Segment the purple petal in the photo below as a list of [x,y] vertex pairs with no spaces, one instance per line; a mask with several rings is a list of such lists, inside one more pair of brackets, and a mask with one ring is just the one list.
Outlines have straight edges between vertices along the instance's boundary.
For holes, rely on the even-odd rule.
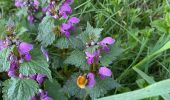
[[31,15],[30,14],[27,18],[30,23],[32,24],[34,20],[34,17]]
[[60,14],[63,18],[67,18],[69,13],[70,15],[72,12],[72,10],[68,3],[65,3],[60,7],[59,12],[59,16]]
[[44,81],[44,80],[46,77],[46,75],[40,74],[38,74],[36,79],[39,84],[41,85]]
[[114,39],[110,37],[108,37],[104,38],[102,41],[101,40],[99,44],[102,46],[105,45],[110,44],[114,44],[115,40]]
[[17,74],[16,70],[8,70],[7,72],[9,77],[13,77],[17,76]]
[[22,7],[24,5],[24,1],[22,0],[15,0],[15,6],[18,7]]
[[105,67],[100,67],[99,72],[98,72],[102,79],[103,78],[108,77],[112,75],[112,72],[109,68]]
[[92,73],[88,73],[87,77],[88,79],[88,84],[87,85],[89,88],[93,88],[96,83],[94,74]]
[[95,57],[96,55],[96,53],[85,52],[86,56],[89,57]]
[[25,53],[24,59],[27,61],[31,61],[32,58],[30,54],[28,52],[26,55]]
[[47,96],[46,97],[39,99],[42,100],[53,100],[51,97]]
[[76,24],[80,22],[80,20],[76,17],[71,17],[68,21],[68,23],[72,24]]
[[67,0],[64,2],[71,4],[75,1],[73,0]]
[[2,49],[7,47],[7,44],[4,42],[6,41],[0,40],[0,50],[2,50]]
[[32,98],[31,96],[29,100],[36,100],[36,96],[32,96]]
[[29,76],[31,79],[36,80],[37,76],[37,74],[31,74],[33,75],[29,75]]
[[29,53],[29,51],[33,49],[33,45],[25,42],[24,42],[20,43],[20,44],[18,48],[20,54],[23,55]]
[[88,65],[93,64],[94,60],[94,58],[90,57],[88,57],[87,60],[87,64],[90,64]]
[[67,38],[71,37],[70,36],[70,32],[67,31],[64,33]]
[[34,5],[38,7],[40,3],[39,2],[38,0],[34,0]]
[[48,96],[48,92],[46,91],[41,91],[38,95],[40,96],[40,100],[54,100],[52,98]]

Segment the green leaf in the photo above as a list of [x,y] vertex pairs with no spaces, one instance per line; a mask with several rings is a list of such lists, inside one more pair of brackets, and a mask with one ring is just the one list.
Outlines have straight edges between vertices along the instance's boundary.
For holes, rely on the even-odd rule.
[[110,51],[108,52],[106,52],[102,53],[101,57],[100,62],[103,66],[107,66],[113,62],[115,60],[116,60],[117,57],[121,54],[122,54],[123,50],[124,49],[120,48],[115,45],[110,47]]
[[74,65],[77,67],[82,69],[83,70],[88,70],[89,69],[89,65],[87,64],[86,57],[84,52],[79,50],[75,50],[70,54],[69,58],[68,56],[64,62],[65,64],[69,64]]
[[36,81],[29,79],[23,78],[25,79],[16,78],[12,78],[10,79],[5,81],[3,84],[4,88],[3,86],[3,100],[29,100],[30,97],[36,95],[34,94],[38,92],[39,85],[38,87],[38,84],[36,82]]
[[27,76],[31,74],[39,73],[47,75],[50,80],[52,79],[51,72],[49,68],[48,68],[49,66],[46,60],[42,54],[41,54],[40,50],[35,49],[31,52],[32,60],[28,62],[24,62],[21,64],[20,65],[19,72],[22,73],[22,74]]
[[96,82],[95,86],[91,89],[89,89],[90,95],[90,97],[94,100],[94,99],[105,95],[108,91],[120,86],[113,78],[106,78],[102,80],[101,78],[96,78]]
[[54,99],[55,100],[68,100],[66,96],[65,96],[61,90],[62,89],[59,83],[55,80],[52,81],[46,80],[44,84],[45,91],[46,89],[48,91],[48,95]]
[[93,28],[88,22],[87,25],[86,29],[83,33],[78,36],[78,38],[80,38],[84,44],[92,42],[92,41],[96,43],[96,41],[97,43],[101,35],[101,31],[104,29],[100,28]]
[[153,84],[145,88],[137,90],[130,92],[119,94],[106,97],[98,99],[96,100],[125,100],[126,97],[126,100],[140,100],[145,98],[157,96],[170,93],[170,86],[169,82],[170,84],[170,79],[166,79],[168,80],[164,80]]
[[47,17],[44,17],[42,21],[39,25],[38,30],[39,30],[37,38],[41,43],[42,45],[47,46],[53,43],[55,39],[55,34],[53,33],[54,23],[55,20],[51,17],[49,16],[45,16]]
[[57,40],[56,46],[61,49],[62,49],[71,48],[69,47],[74,48],[83,48],[83,44],[81,40],[78,38],[72,37],[72,35],[69,39],[65,37],[63,37]]
[[166,24],[165,20],[163,19],[159,19],[161,20],[156,20],[151,23],[152,27],[154,27],[158,30],[162,32],[167,33],[169,28],[168,27]]
[[11,48],[5,48],[1,50],[0,53],[0,72],[7,71],[8,70],[10,66],[8,65],[10,64],[8,60],[7,60],[9,55],[11,51]]
[[85,49],[87,50],[84,51],[88,52],[93,53],[99,48],[99,45],[93,45],[95,46],[91,46]]
[[[150,85],[156,83],[154,79],[149,76],[142,71],[137,68],[133,68],[141,77],[147,81]],[[170,98],[170,94],[164,94],[160,95],[165,99],[163,100],[169,100]]]
[[5,29],[6,21],[4,19],[0,19],[0,28],[1,26],[0,31],[0,39],[3,39],[5,36],[5,31],[6,27]]

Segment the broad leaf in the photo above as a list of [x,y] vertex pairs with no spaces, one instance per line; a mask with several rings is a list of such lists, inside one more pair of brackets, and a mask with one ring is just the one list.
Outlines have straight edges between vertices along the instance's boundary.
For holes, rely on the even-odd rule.
[[48,95],[54,99],[55,100],[67,100],[67,97],[62,93],[64,92],[60,90],[62,89],[59,83],[55,80],[51,81],[47,80],[46,82],[45,80],[44,86],[45,90],[49,91],[48,92]]
[[0,53],[0,72],[7,71],[8,70],[10,66],[8,65],[10,64],[8,60],[7,60],[9,55],[11,51],[11,49],[9,48],[5,48],[1,50]]
[[56,45],[58,48],[63,49],[70,48],[68,47],[75,48],[83,48],[83,44],[81,40],[79,38],[71,37],[69,39],[65,37],[61,37],[63,38],[58,39]]
[[69,64],[74,65],[77,67],[82,69],[83,70],[88,70],[89,69],[89,65],[87,63],[85,53],[83,51],[75,50],[70,54],[69,58],[68,56],[67,58],[64,62],[65,64]]
[[113,62],[111,61],[114,61],[123,51],[123,49],[115,46],[116,45],[112,46],[111,45],[110,50],[111,51],[102,53],[101,57],[100,62],[103,66],[107,66]]
[[47,46],[51,44],[52,44],[55,39],[55,34],[53,33],[54,23],[55,20],[51,17],[49,16],[45,16],[47,17],[44,17],[42,21],[39,25],[38,30],[39,30],[37,38],[40,42],[41,40],[41,44],[45,46]]
[[31,52],[32,60],[28,62],[24,62],[21,64],[20,65],[19,72],[22,73],[22,74],[27,76],[31,74],[39,73],[44,74],[48,76],[48,78],[52,79],[51,74],[51,72],[49,68],[48,68],[49,66],[46,60],[43,55],[42,55],[40,50],[34,49],[36,50],[34,50]]
[[96,41],[97,43],[101,35],[101,31],[104,29],[100,28],[93,28],[88,22],[87,25],[86,29],[83,33],[78,36],[78,38],[80,38],[83,42],[84,44],[92,42],[92,41],[96,43]]
[[16,78],[12,78],[10,79],[5,81],[3,84],[4,88],[3,86],[3,100],[29,100],[30,97],[36,95],[34,94],[38,92],[38,88],[39,88],[37,83],[36,82],[36,81],[29,79],[27,79],[23,78],[25,79]]
[[105,95],[108,91],[120,86],[113,78],[107,78],[102,80],[101,78],[96,78],[96,84],[93,88],[89,90],[90,94],[90,96],[93,100],[97,98]]

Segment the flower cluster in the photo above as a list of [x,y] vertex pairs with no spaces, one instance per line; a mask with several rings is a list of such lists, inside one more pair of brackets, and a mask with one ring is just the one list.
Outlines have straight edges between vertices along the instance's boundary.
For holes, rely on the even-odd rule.
[[[90,65],[94,64],[98,64],[100,60],[101,54],[101,52],[106,51],[104,52],[109,52],[110,50],[109,46],[108,45],[114,44],[115,40],[114,39],[110,37],[107,37],[105,38],[101,41],[97,43],[92,42],[89,44],[87,43],[86,47],[89,48],[92,46],[99,45],[99,48],[94,51],[93,53],[87,52],[85,52],[87,60],[87,63]],[[92,70],[92,72],[90,72],[86,75],[80,76],[77,78],[77,85],[81,88],[85,88],[86,86],[90,88],[93,88],[96,83],[95,78],[95,74]],[[97,75],[99,75],[101,79],[105,79],[106,77],[110,77],[112,75],[112,71],[108,68],[105,66],[103,66],[99,68],[97,72]]]
[[[39,90],[39,93],[36,95],[40,97],[40,100],[54,100],[52,98],[48,96],[48,92],[47,91]],[[37,100],[36,97],[37,96],[34,96],[30,97],[30,100]]]
[[39,9],[40,2],[37,0],[30,0],[26,1],[22,0],[15,0],[15,6],[17,7],[21,7],[19,8],[27,6],[28,8],[28,17],[27,18],[30,23],[34,23],[36,20],[35,13],[37,13]]

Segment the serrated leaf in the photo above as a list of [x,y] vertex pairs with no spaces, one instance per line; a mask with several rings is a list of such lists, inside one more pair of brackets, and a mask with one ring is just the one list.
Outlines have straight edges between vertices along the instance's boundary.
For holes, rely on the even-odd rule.
[[85,97],[86,91],[85,89],[81,89],[77,86],[76,81],[77,78],[79,74],[78,73],[74,73],[76,74],[73,74],[69,80],[68,79],[63,88],[64,92],[69,93],[70,96],[74,96],[79,98],[82,99]]
[[91,46],[85,49],[87,50],[84,51],[89,52],[93,54],[99,47],[99,45],[93,45],[95,46]]
[[118,47],[114,45],[115,46],[111,46],[110,49],[110,50],[111,51],[102,53],[101,57],[100,62],[103,66],[107,66],[113,62],[117,57],[118,56],[123,52],[123,49]]
[[49,68],[48,68],[49,66],[46,60],[43,55],[42,55],[40,50],[34,49],[36,50],[34,50],[31,52],[32,60],[28,62],[24,62],[21,64],[20,65],[19,72],[22,73],[22,74],[27,76],[31,74],[39,73],[47,75],[50,80],[52,79],[51,72]]
[[37,39],[38,40],[40,41],[42,45],[47,46],[53,43],[55,39],[55,34],[53,33],[54,23],[55,20],[51,17],[49,16],[45,16],[47,17],[44,17],[42,21],[39,25],[38,30],[39,30],[38,34]]
[[95,86],[91,89],[89,90],[90,94],[90,96],[93,100],[97,98],[105,95],[108,91],[120,86],[120,84],[119,84],[112,78],[106,78],[102,80],[101,78],[97,78],[96,81],[96,82]]
[[86,61],[86,57],[84,52],[79,50],[75,50],[70,54],[69,58],[68,56],[64,62],[65,64],[69,64],[74,65],[77,67],[82,69],[83,70],[88,70],[89,68],[89,66]]
[[63,93],[61,90],[61,87],[59,83],[55,80],[52,81],[46,80],[44,84],[45,91],[46,89],[48,91],[48,95],[54,99],[55,100],[67,100],[68,99]]
[[5,48],[1,50],[0,53],[0,72],[7,71],[9,68],[9,64],[10,64],[8,60],[7,60],[9,55],[11,51],[11,49],[9,48]]
[[84,44],[92,42],[92,41],[96,43],[96,41],[97,43],[100,37],[101,33],[101,31],[104,29],[100,28],[93,28],[88,22],[87,25],[86,29],[83,33],[78,36],[78,38],[80,38]]
[[75,48],[83,48],[83,44],[81,40],[77,38],[73,37],[70,37],[69,39],[65,37],[61,37],[63,38],[58,39],[56,45],[58,48],[63,49],[70,48],[68,47]]
[[38,85],[36,82],[36,81],[29,79],[28,79],[12,78],[10,79],[5,81],[3,84],[4,88],[3,86],[3,100],[29,100],[30,97],[35,95],[36,92],[37,94],[39,86]]

